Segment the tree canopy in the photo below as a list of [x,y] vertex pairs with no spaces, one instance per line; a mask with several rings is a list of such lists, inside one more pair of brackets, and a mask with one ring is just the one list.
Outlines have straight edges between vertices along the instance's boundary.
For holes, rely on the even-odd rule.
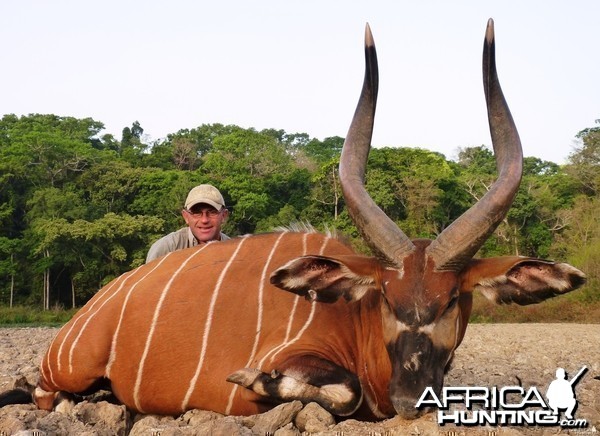
[[[359,250],[367,250],[348,216],[338,180],[338,162],[344,138],[332,137],[320,140],[303,133],[290,133],[274,129],[258,131],[232,125],[206,124],[190,129],[183,129],[153,143],[144,143],[143,128],[137,120],[123,129],[121,140],[101,133],[105,126],[96,120],[37,114],[18,117],[9,114],[0,119],[0,304],[81,305],[105,282],[142,263],[153,240],[184,225],[179,213],[188,190],[200,183],[212,183],[222,191],[231,214],[224,231],[231,236],[265,231],[297,221],[309,222],[318,229],[335,228],[345,233]],[[576,134],[578,145],[564,166],[534,158],[525,158],[523,181],[510,213],[478,254],[483,255],[519,254],[568,260],[585,270],[596,281],[600,271],[600,127],[589,127]],[[366,187],[373,199],[409,236],[433,238],[484,194],[496,178],[493,151],[483,146],[463,148],[455,162],[438,153],[411,147],[372,148],[366,176]]]

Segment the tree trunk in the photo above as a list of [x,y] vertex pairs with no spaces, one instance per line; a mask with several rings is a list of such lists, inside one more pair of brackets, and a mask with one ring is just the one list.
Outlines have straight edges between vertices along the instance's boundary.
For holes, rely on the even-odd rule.
[[[43,306],[44,310],[49,310],[50,290],[50,271],[48,267],[44,272],[44,279]],[[45,257],[48,258],[50,257],[49,252],[47,249],[45,252]]]
[[335,167],[332,167],[332,179],[334,191],[334,221],[337,221],[338,215],[338,208],[339,198],[337,182],[336,177],[336,171]]
[[15,282],[14,265],[14,254],[11,253],[11,279],[10,292],[10,296],[9,307],[11,308],[13,307],[14,291]]

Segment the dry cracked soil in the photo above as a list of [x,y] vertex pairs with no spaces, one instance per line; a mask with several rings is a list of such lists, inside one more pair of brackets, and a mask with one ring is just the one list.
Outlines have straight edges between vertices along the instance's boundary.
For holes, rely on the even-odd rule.
[[[556,434],[593,435],[600,431],[600,324],[474,324],[469,326],[464,342],[457,351],[453,365],[445,380],[446,387],[492,387],[521,386],[526,392],[533,386],[544,395],[558,368],[564,368],[570,378],[584,367],[588,367],[574,387],[578,406],[574,417],[588,426],[575,428],[565,428],[558,425],[542,426],[497,425],[471,426],[447,424],[439,425],[437,412],[431,413],[412,421],[403,420],[397,417],[375,423],[367,423],[350,420],[334,423],[329,416],[312,424],[300,423],[298,411],[303,405],[290,405],[287,419],[277,415],[282,424],[264,424],[259,415],[251,419],[224,417],[211,413],[207,415],[189,414],[174,418],[148,417],[132,415],[122,407],[112,405],[107,418],[95,409],[109,404],[102,401],[78,405],[77,413],[64,418],[57,412],[38,411],[31,405],[12,405],[0,409],[0,436],[12,434],[29,435],[78,434],[100,435],[119,434],[177,435],[200,434],[272,434],[280,436],[308,434],[333,435],[443,435],[447,436],[476,435],[486,436],[507,435],[552,435]],[[46,348],[57,330],[52,328],[1,328],[0,333],[0,392],[11,388],[17,380],[25,378],[32,384],[36,381],[38,364]],[[464,406],[457,402],[450,411],[464,410]],[[310,418],[314,410],[306,407],[302,411]]]

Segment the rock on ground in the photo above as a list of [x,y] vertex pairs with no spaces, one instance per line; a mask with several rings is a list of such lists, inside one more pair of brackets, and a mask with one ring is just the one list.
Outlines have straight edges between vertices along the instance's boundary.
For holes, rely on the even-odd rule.
[[[556,369],[562,367],[572,377],[584,364],[588,369],[575,388],[579,405],[575,416],[588,422],[588,428],[567,430],[556,427],[524,427],[508,426],[490,427],[438,426],[436,413],[431,413],[410,422],[397,417],[373,423],[348,420],[337,423],[329,413],[314,403],[304,406],[298,402],[283,404],[264,414],[248,417],[225,416],[209,411],[191,410],[177,418],[148,415],[132,415],[125,407],[108,402],[102,396],[77,404],[69,414],[37,410],[33,405],[12,405],[0,409],[0,435],[145,435],[164,436],[209,434],[216,435],[272,435],[276,436],[327,435],[443,435],[452,436],[471,435],[492,436],[573,434],[579,436],[599,434],[600,428],[600,324],[477,324],[469,326],[464,342],[457,351],[452,368],[446,378],[445,386],[521,386],[526,389],[535,385],[542,394],[554,378]],[[40,360],[57,329],[43,328],[0,328],[0,392],[25,383],[35,384]]]

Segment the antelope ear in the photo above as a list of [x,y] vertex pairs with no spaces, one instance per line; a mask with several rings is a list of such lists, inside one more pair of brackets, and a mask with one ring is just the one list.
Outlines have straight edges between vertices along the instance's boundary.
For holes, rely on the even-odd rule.
[[315,256],[303,256],[292,260],[272,273],[270,279],[271,284],[290,292],[303,296],[308,300],[332,303],[336,301],[342,296],[348,301],[356,301],[360,299],[368,292],[378,289],[375,271],[376,265],[371,258],[353,255],[333,257]]
[[564,294],[576,289],[584,284],[586,280],[584,273],[568,264],[530,258],[514,257],[478,259],[471,262],[464,273],[461,288],[461,292],[480,291],[488,299],[498,304],[516,303],[522,305],[538,303],[558,295]]

